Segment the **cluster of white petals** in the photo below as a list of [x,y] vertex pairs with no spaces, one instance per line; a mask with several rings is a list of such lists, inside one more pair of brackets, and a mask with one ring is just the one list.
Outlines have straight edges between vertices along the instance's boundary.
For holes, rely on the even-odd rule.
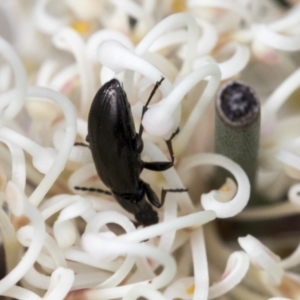
[[[108,299],[137,300],[220,299],[288,300],[300,298],[300,244],[297,238],[300,207],[300,130],[299,112],[300,70],[300,2],[289,0],[50,0],[28,1],[0,1],[0,214],[1,246],[5,255],[1,259],[0,295],[22,300],[81,300]],[[174,167],[160,173],[143,170],[141,177],[159,195],[162,188],[188,190],[184,192],[168,192],[162,208],[158,209],[159,223],[147,227],[137,226],[134,216],[122,208],[111,195],[77,190],[77,186],[97,189],[108,190],[98,176],[89,148],[74,145],[85,142],[90,105],[97,90],[114,77],[121,81],[129,101],[137,130],[141,122],[144,129],[142,159],[153,161],[169,161],[164,141],[169,139],[179,126],[180,131],[173,141],[175,160]],[[260,96],[262,121],[257,180],[257,190],[268,203],[264,206],[248,207],[251,186],[246,173],[239,164],[213,151],[214,102],[220,85],[235,79],[247,82]],[[212,167],[227,169],[234,179],[228,178],[221,187],[213,184],[216,173]],[[141,120],[142,110],[154,86],[163,77],[164,79]]]

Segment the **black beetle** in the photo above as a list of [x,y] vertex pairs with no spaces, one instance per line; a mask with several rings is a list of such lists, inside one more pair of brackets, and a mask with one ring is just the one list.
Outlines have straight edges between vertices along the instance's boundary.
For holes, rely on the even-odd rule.
[[[94,97],[90,110],[88,120],[88,135],[86,139],[89,145],[98,175],[106,186],[110,188],[111,193],[121,206],[129,212],[134,214],[137,222],[146,226],[157,223],[158,221],[158,216],[146,199],[155,207],[160,208],[163,204],[166,192],[170,191],[175,192],[179,192],[186,191],[186,189],[162,189],[161,203],[157,196],[148,183],[145,182],[140,179],[140,174],[144,168],[155,171],[163,171],[168,169],[173,166],[174,157],[172,148],[171,139],[178,133],[179,129],[166,141],[171,157],[172,161],[168,162],[145,162],[141,160],[141,153],[143,149],[142,133],[144,128],[140,125],[139,133],[136,133],[134,122],[130,106],[125,92],[117,79],[112,79],[101,87]],[[150,95],[146,104],[143,108],[142,117],[146,111],[149,103],[155,92],[163,80],[163,77],[155,86]],[[108,194],[109,192],[91,188],[74,187],[77,189],[103,192]]]

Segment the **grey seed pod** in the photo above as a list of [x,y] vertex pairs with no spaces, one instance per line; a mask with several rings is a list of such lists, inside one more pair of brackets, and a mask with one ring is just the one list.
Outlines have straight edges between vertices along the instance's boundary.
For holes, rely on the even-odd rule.
[[[251,189],[250,205],[255,203],[254,195],[255,181],[257,166],[259,144],[260,126],[260,102],[253,89],[241,82],[233,81],[223,86],[219,93],[216,101],[215,134],[215,151],[231,159],[240,165],[246,173],[250,181]],[[217,184],[220,185],[225,182],[226,177],[231,177],[233,176],[223,169],[218,169],[217,174]]]

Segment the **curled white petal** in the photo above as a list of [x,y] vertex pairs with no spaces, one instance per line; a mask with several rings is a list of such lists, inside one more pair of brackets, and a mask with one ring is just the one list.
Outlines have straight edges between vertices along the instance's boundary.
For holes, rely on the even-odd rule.
[[65,132],[66,132],[64,141],[59,152],[49,171],[32,194],[29,199],[30,202],[38,205],[42,200],[45,195],[51,187],[57,178],[64,168],[74,143],[76,135],[76,115],[74,107],[71,103],[66,97],[59,93],[45,88],[35,87],[30,87],[28,91],[28,96],[34,98],[43,98],[50,99],[57,103],[61,108],[63,112],[65,117],[66,127]]
[[209,295],[208,299],[213,299],[217,298],[226,293],[232,289],[240,283],[246,274],[250,266],[250,262],[248,256],[244,252],[240,251],[235,251],[237,252],[232,253],[228,259],[225,271],[220,281],[212,285],[209,289]]
[[[166,32],[175,28],[176,29],[180,26],[187,26],[188,31],[187,44],[187,52],[181,68],[180,74],[183,75],[188,73],[192,68],[193,60],[195,59],[197,48],[197,43],[199,35],[198,27],[194,17],[189,14],[185,13],[178,13],[169,16],[160,22],[146,34],[142,40],[135,49],[135,54],[140,57],[144,55],[155,41]],[[124,78],[124,84],[126,91],[130,94],[133,89],[133,78],[134,74],[131,70],[133,69],[129,67],[127,71],[125,71]],[[165,83],[166,79],[160,87],[160,89],[165,97],[171,91],[171,87],[172,86],[168,85],[168,90],[166,90],[167,86],[164,88]],[[160,80],[157,78],[153,81],[151,77],[147,76],[154,82]],[[167,74],[163,74],[165,78]]]
[[[230,58],[218,64],[222,75],[220,79],[225,80],[238,75],[247,65],[250,59],[250,51],[248,47],[244,45],[235,42],[231,42],[222,47],[219,52],[222,53],[233,52]],[[201,57],[197,60],[195,60],[193,67],[195,69],[199,68],[205,64],[205,60],[208,62],[214,62],[212,58],[208,57]]]
[[186,140],[191,136],[192,132],[204,110],[214,95],[219,84],[220,78],[220,71],[216,64],[211,63],[203,66],[197,70],[184,77],[176,86],[169,95],[156,104],[152,105],[146,112],[143,118],[142,123],[146,131],[154,135],[163,136],[168,134],[173,129],[179,125],[175,123],[174,115],[175,111],[186,94],[198,83],[206,77],[210,76],[209,84],[207,86],[201,97],[198,101],[187,123],[183,129],[184,133],[182,132],[179,138],[181,139],[185,139],[184,144],[182,140],[180,143],[186,145]]
[[100,288],[105,288],[114,287],[120,284],[126,277],[132,269],[136,261],[136,260],[135,256],[132,256],[128,255],[125,259],[123,263],[113,275],[109,277],[100,284],[97,286]]
[[250,51],[248,47],[237,43],[231,43],[224,46],[221,50],[221,51],[225,51],[230,48],[235,48],[234,54],[227,60],[223,62],[218,64],[220,68],[222,75],[222,80],[225,80],[237,75],[246,67],[250,59]]
[[21,148],[12,143],[5,140],[6,139],[1,139],[1,128],[0,130],[0,141],[5,143],[9,149],[12,157],[12,181],[19,186],[20,189],[24,190],[26,182],[26,174],[25,161],[25,157],[23,152]]
[[214,210],[218,218],[226,218],[231,217],[239,213],[244,209],[248,202],[250,195],[250,185],[248,177],[240,166],[228,158],[218,154],[200,154],[184,159],[182,162],[182,168],[185,170],[195,167],[199,165],[204,165],[209,164],[222,167],[226,169],[233,174],[237,182],[238,188],[237,192],[235,196],[231,201],[224,203],[217,201],[214,190],[207,194],[202,194],[201,199],[201,204],[205,210]]
[[87,121],[83,119],[77,118],[77,131],[80,136],[85,140],[87,136],[88,132],[87,125]]
[[300,85],[300,68],[299,68],[282,82],[276,89],[268,98],[262,107],[262,118],[263,122],[266,122],[276,114],[281,107],[289,97]]
[[141,297],[143,297],[147,299],[148,300],[166,300],[164,296],[158,291],[148,286],[140,285],[138,285],[129,290],[129,292],[121,299],[124,300],[135,300]]
[[61,211],[59,216],[55,222],[53,226],[53,232],[58,244],[60,248],[64,249],[68,248],[75,243],[76,238],[77,234],[77,228],[72,220],[77,217],[85,218],[85,215],[88,214],[89,218],[93,217],[96,213],[92,208],[91,203],[80,197],[79,197],[77,202],[71,204],[65,208]]
[[42,64],[37,75],[36,81],[36,85],[40,86],[49,87],[50,82],[50,78],[51,78],[58,67],[58,62],[54,60],[50,59],[48,59]]
[[95,167],[94,163],[90,163],[85,165],[80,168],[79,168],[69,177],[68,182],[68,187],[72,190],[73,190],[75,186],[81,186],[82,182],[84,182],[92,178],[97,178],[98,176]]
[[126,242],[138,242],[158,236],[166,232],[173,230],[177,230],[189,227],[200,226],[209,222],[215,219],[215,213],[212,211],[204,211],[206,212],[200,211],[202,212],[193,213],[186,216],[179,217],[176,219],[157,224],[137,230],[136,231],[121,235],[117,237],[118,240]]
[[175,27],[186,25],[188,29],[188,35],[187,39],[189,44],[187,45],[188,49],[186,54],[186,58],[181,69],[181,73],[184,74],[188,72],[192,69],[192,64],[194,59],[196,55],[197,43],[199,36],[199,32],[197,24],[193,16],[189,14],[185,13],[174,14],[169,16],[156,25],[152,30],[147,33],[147,34],[135,49],[135,53],[138,55],[143,55],[147,51],[157,38],[163,34],[167,31]]
[[[89,148],[82,146],[74,146],[72,149],[71,154],[70,152],[69,160],[79,163],[84,164],[92,163],[93,161],[90,150]],[[59,150],[61,146],[65,136],[64,132],[61,130],[57,130],[53,135],[53,143],[56,150]]]
[[251,47],[253,57],[257,59],[257,60],[267,64],[275,65],[279,63],[281,58],[280,59],[280,54],[277,50],[266,45],[262,43],[258,40],[257,39],[252,42]]
[[282,162],[285,166],[285,170],[287,174],[288,175],[293,178],[298,179],[300,179],[300,156],[293,153],[289,151],[284,150],[280,150],[277,154],[276,157],[278,160]]
[[[106,224],[110,223],[114,223],[119,225],[127,232],[131,232],[135,230],[135,228],[128,218],[116,212],[111,212],[108,211],[100,213],[91,218],[86,227],[85,232],[82,237],[82,241],[83,247],[88,247],[89,250],[88,253],[93,256],[98,258],[96,260],[108,262],[113,260],[118,257],[119,253],[115,253],[114,251],[110,251],[110,248],[103,248],[104,244],[100,241],[104,241],[108,239],[113,239],[116,235],[110,231],[106,231]],[[128,274],[132,268],[135,262],[135,258],[129,255],[128,255],[119,269],[111,276],[99,285],[100,288],[106,288],[118,285]],[[92,248],[88,246],[90,240],[92,241],[96,235],[90,235],[92,233],[96,234],[98,241]]]
[[64,87],[67,86],[69,82],[77,76],[78,76],[79,72],[78,67],[76,64],[72,64],[68,66],[59,71],[52,79],[49,84],[49,87],[55,90],[60,91],[62,92]]
[[25,247],[29,247],[29,246],[32,241],[34,230],[35,229],[31,226],[33,225],[24,225],[26,226],[22,226],[17,232],[18,241]]
[[23,149],[32,155],[33,159],[33,164],[40,172],[44,174],[48,172],[52,165],[57,155],[57,151],[52,148],[45,148],[40,146],[34,142],[30,139],[8,128],[2,128],[0,131],[0,136],[10,141],[19,147]]
[[[86,237],[88,238],[89,243],[84,243],[84,249],[88,252],[92,251],[96,256],[97,254],[91,248],[95,246],[104,248],[108,249],[111,253],[120,255],[121,254],[125,254],[150,258],[156,261],[164,267],[163,271],[156,277],[151,280],[151,281],[147,283],[157,289],[161,288],[167,285],[173,278],[176,272],[176,264],[175,260],[172,256],[161,250],[155,247],[144,244],[129,243],[123,242],[125,241],[120,242],[115,239],[102,239],[100,240],[96,238],[95,234],[89,232]],[[100,299],[101,298],[101,294],[99,294]],[[97,256],[94,257],[97,258]]]
[[[279,264],[282,268],[287,269],[298,266],[300,263],[300,246],[299,244],[295,250],[294,250],[292,254],[285,258],[280,261]],[[300,203],[300,199],[299,195],[300,189],[300,184],[296,184],[291,187],[288,192],[288,197],[289,201],[295,205],[297,205],[298,210],[299,209]],[[296,209],[293,206],[294,210]]]
[[130,49],[133,48],[132,42],[130,40],[125,34],[116,30],[107,29],[103,29],[96,32],[91,35],[87,42],[86,48],[87,50],[87,54],[89,58],[95,61],[98,61],[97,57],[98,49],[101,43],[107,40],[116,40],[122,44],[126,47]]
[[3,57],[8,61],[14,73],[15,79],[15,87],[16,85],[15,95],[9,103],[8,107],[4,111],[1,118],[0,123],[0,128],[5,121],[14,118],[18,114],[24,103],[26,94],[27,78],[25,70],[23,65],[21,61],[15,51],[13,47],[2,38],[0,36],[0,52]]
[[35,154],[33,157],[33,161],[32,162],[33,164],[36,168],[38,170],[42,173],[45,174],[50,170],[57,156],[57,152],[55,149],[51,148],[44,148],[42,152],[36,153]]
[[261,43],[265,44],[270,47],[280,50],[287,51],[299,51],[300,49],[300,36],[288,36],[281,34],[278,33],[270,29],[267,25],[263,24],[255,24],[253,25],[252,26],[252,31],[255,39],[259,40]]
[[11,99],[15,99],[17,93],[16,89],[12,89],[1,93],[0,98],[0,110],[1,116],[4,110],[9,104],[11,101]]
[[2,93],[9,89],[9,87],[11,83],[12,78],[12,74],[10,66],[8,64],[4,64],[6,65],[0,67],[0,78],[2,78],[2,79],[0,83],[0,93]]
[[25,282],[36,288],[44,290],[47,290],[50,284],[50,280],[51,280],[50,276],[44,274],[36,270],[35,267],[33,267],[25,274],[24,278]]
[[300,206],[300,184],[296,184],[294,185],[289,189],[288,194],[288,198],[291,203],[297,205],[299,208]]
[[34,8],[33,12],[33,16],[35,24],[40,31],[47,34],[53,34],[66,23],[67,20],[63,20],[60,18],[53,15],[51,15],[47,12],[46,8],[50,1],[48,0],[42,0],[38,2],[37,2]]
[[[76,198],[76,202],[69,205],[62,210],[56,222],[61,222],[75,218],[81,216],[85,221],[89,221],[96,213],[92,208],[91,202],[83,198],[84,197],[77,196]],[[91,213],[89,215],[89,219],[86,219],[85,217],[87,213]]]
[[277,155],[276,154],[277,159],[286,164],[300,170],[300,165],[299,167],[300,161],[300,157],[297,155],[289,151],[285,150],[280,150]]
[[94,268],[98,268],[109,272],[113,272],[115,274],[120,268],[121,264],[117,262],[101,262],[100,260],[96,260],[92,255],[88,253],[73,247],[70,248],[65,250],[64,251],[66,259],[71,260],[85,266],[90,266]]
[[175,281],[167,287],[164,293],[165,297],[169,300],[172,300],[177,298],[188,299],[192,299],[193,295],[194,285],[194,278],[192,277],[188,277],[186,278],[181,278]]
[[191,244],[193,260],[194,277],[195,281],[194,299],[204,300],[208,299],[209,287],[208,262],[205,245],[205,242],[203,228],[200,228],[192,233],[191,240]]
[[29,290],[19,286],[14,286],[2,293],[3,296],[14,298],[20,300],[42,300],[42,298],[35,293]]
[[[215,94],[220,82],[221,74],[220,70],[216,64],[212,63],[208,63],[192,73],[179,83],[176,87],[180,98],[180,92],[182,97],[190,89],[201,80],[208,76],[208,83],[205,88],[193,109],[188,119],[181,130],[181,134],[179,136],[174,142],[174,148],[177,148],[177,153],[181,154],[188,143],[200,119],[203,115],[207,107],[212,100]],[[171,97],[178,97],[173,91],[168,97],[171,105],[172,99]]]
[[65,297],[72,287],[74,280],[74,271],[70,269],[66,269],[62,267],[58,268],[52,273],[51,278],[50,286],[46,294],[43,298],[45,300],[51,300],[64,299]]
[[295,28],[300,24],[299,14],[300,10],[300,4],[293,6],[283,17],[276,20],[269,24],[269,28],[276,31],[286,31],[290,29]]
[[300,245],[298,245],[298,247],[294,250],[292,254],[285,258],[279,263],[282,268],[286,269],[298,266],[300,263]]
[[101,2],[93,0],[74,0],[76,1],[70,0],[65,0],[63,5],[67,5],[70,9],[77,19],[87,21],[93,21],[94,19],[98,19],[100,15],[103,16],[103,14],[104,8],[106,3],[101,1]]
[[54,238],[49,234],[47,234],[43,248],[43,249],[38,258],[37,261],[42,267],[52,270],[56,269],[58,267],[66,267],[67,265],[66,259],[63,250],[59,248],[59,247]]
[[67,220],[63,222],[56,222],[54,225],[53,229],[55,238],[58,244],[61,249],[66,249],[73,245],[75,242],[77,234],[77,229],[75,225],[72,221],[68,220]]
[[60,194],[46,200],[39,208],[43,217],[45,220],[49,218],[53,215],[71,204],[75,203],[80,200],[80,196],[76,195]]
[[202,56],[210,53],[216,45],[218,41],[218,35],[217,31],[213,25],[206,21],[205,20],[197,19],[197,23],[201,26],[202,34],[198,42],[197,47],[197,56]]
[[242,17],[249,25],[251,22],[251,16],[247,10],[242,6],[242,3],[237,2],[230,0],[225,1],[219,0],[187,0],[187,4],[190,9],[192,9],[195,7],[209,7],[225,9],[234,12],[239,16]]
[[96,233],[104,226],[109,223],[114,223],[120,225],[127,233],[130,232],[135,231],[135,227],[134,226],[128,219],[128,218],[117,212],[113,211],[105,211],[107,212],[103,212],[99,213],[92,218],[91,218],[86,227],[85,232],[85,233],[89,232],[93,232]]
[[[10,288],[20,280],[34,264],[43,246],[44,241],[45,237],[45,224],[39,211],[26,199],[25,195],[23,195],[23,214],[29,218],[31,222],[34,231],[32,241],[27,251],[21,260],[15,268],[0,281],[0,294]],[[12,189],[17,190],[19,189],[11,180],[7,185],[7,189]],[[10,200],[8,195],[8,202]]]
[[[146,52],[142,57],[158,69],[163,71],[164,75],[172,81],[177,77],[178,71],[174,64],[172,64],[172,62],[162,55],[158,53],[152,52]],[[151,90],[147,91],[147,97],[152,89],[153,83],[147,78],[145,77],[136,83],[139,85],[135,87],[139,89],[138,94],[139,98],[143,96],[144,95],[142,94],[146,92],[146,89],[151,88]],[[140,112],[139,117],[141,114]]]
[[[219,297],[231,290],[240,283],[246,274],[249,268],[249,260],[248,255],[241,251],[237,251],[231,254],[227,262],[226,268],[220,282],[215,283],[209,287],[209,295],[206,299],[214,299]],[[177,299],[177,298],[186,299],[194,299],[196,294],[194,293],[196,284],[195,285],[195,280],[192,276],[187,278],[182,278],[169,285],[164,294],[168,300]]]
[[87,116],[89,107],[95,90],[93,74],[92,67],[90,62],[87,57],[84,42],[81,36],[74,30],[70,28],[63,28],[57,33],[53,37],[53,41],[56,47],[65,50],[70,51],[74,56],[76,60],[78,67],[81,83],[81,109],[83,116]]
[[[161,72],[156,68],[145,60],[133,53],[127,48],[118,41],[110,40],[111,41],[106,41],[101,44],[98,49],[98,57],[101,63],[111,69],[117,73],[122,71],[126,69],[133,70],[151,79],[154,83],[158,81],[162,76]],[[160,89],[164,95],[167,95],[171,89],[172,85],[166,77],[160,87]]]
[[7,186],[6,187],[6,195],[5,193],[7,203],[12,214],[19,217],[20,216],[25,213],[24,212],[25,208],[24,196],[24,192],[13,182],[8,182]]
[[272,285],[277,285],[281,282],[284,272],[279,263],[280,258],[273,253],[267,248],[258,240],[250,235],[246,235],[248,236],[241,238],[237,238],[240,245],[250,257],[253,263],[258,266],[266,272],[271,280]]
[[168,32],[156,39],[154,43],[152,45],[149,50],[155,52],[167,47],[173,46],[179,44],[181,44],[187,40],[187,32],[184,30],[175,30],[177,31]]
[[281,297],[273,297],[268,299],[269,300],[291,300],[293,299]]
[[3,246],[5,253],[5,258],[6,272],[10,272],[15,266],[17,262],[19,257],[20,245],[18,241],[13,223],[12,223],[10,218],[1,206],[0,211],[0,226],[1,234],[3,242]]
[[[106,83],[107,82],[114,78],[117,78],[116,74],[113,70],[108,67],[104,65],[103,65],[100,72],[100,80],[102,84]],[[128,96],[128,90],[126,87],[126,92]]]

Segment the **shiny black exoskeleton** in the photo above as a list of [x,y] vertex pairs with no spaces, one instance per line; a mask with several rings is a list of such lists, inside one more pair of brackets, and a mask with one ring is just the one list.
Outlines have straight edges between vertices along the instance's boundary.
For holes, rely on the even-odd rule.
[[[122,207],[129,212],[134,214],[137,222],[146,226],[157,223],[158,221],[158,216],[146,199],[153,205],[158,208],[163,205],[164,198],[166,191],[186,191],[181,189],[171,190],[163,190],[161,203],[149,184],[140,179],[140,174],[144,168],[155,171],[163,171],[173,166],[174,155],[172,149],[171,140],[176,133],[166,142],[170,151],[172,162],[145,162],[141,160],[141,154],[143,147],[142,135],[143,129],[142,124],[138,134],[136,132],[130,106],[125,92],[117,79],[113,79],[101,87],[95,96],[90,109],[88,120],[88,134],[87,139],[98,174],[105,185],[110,188],[112,194]],[[163,79],[159,82],[157,82],[143,110],[143,116],[152,97]]]

